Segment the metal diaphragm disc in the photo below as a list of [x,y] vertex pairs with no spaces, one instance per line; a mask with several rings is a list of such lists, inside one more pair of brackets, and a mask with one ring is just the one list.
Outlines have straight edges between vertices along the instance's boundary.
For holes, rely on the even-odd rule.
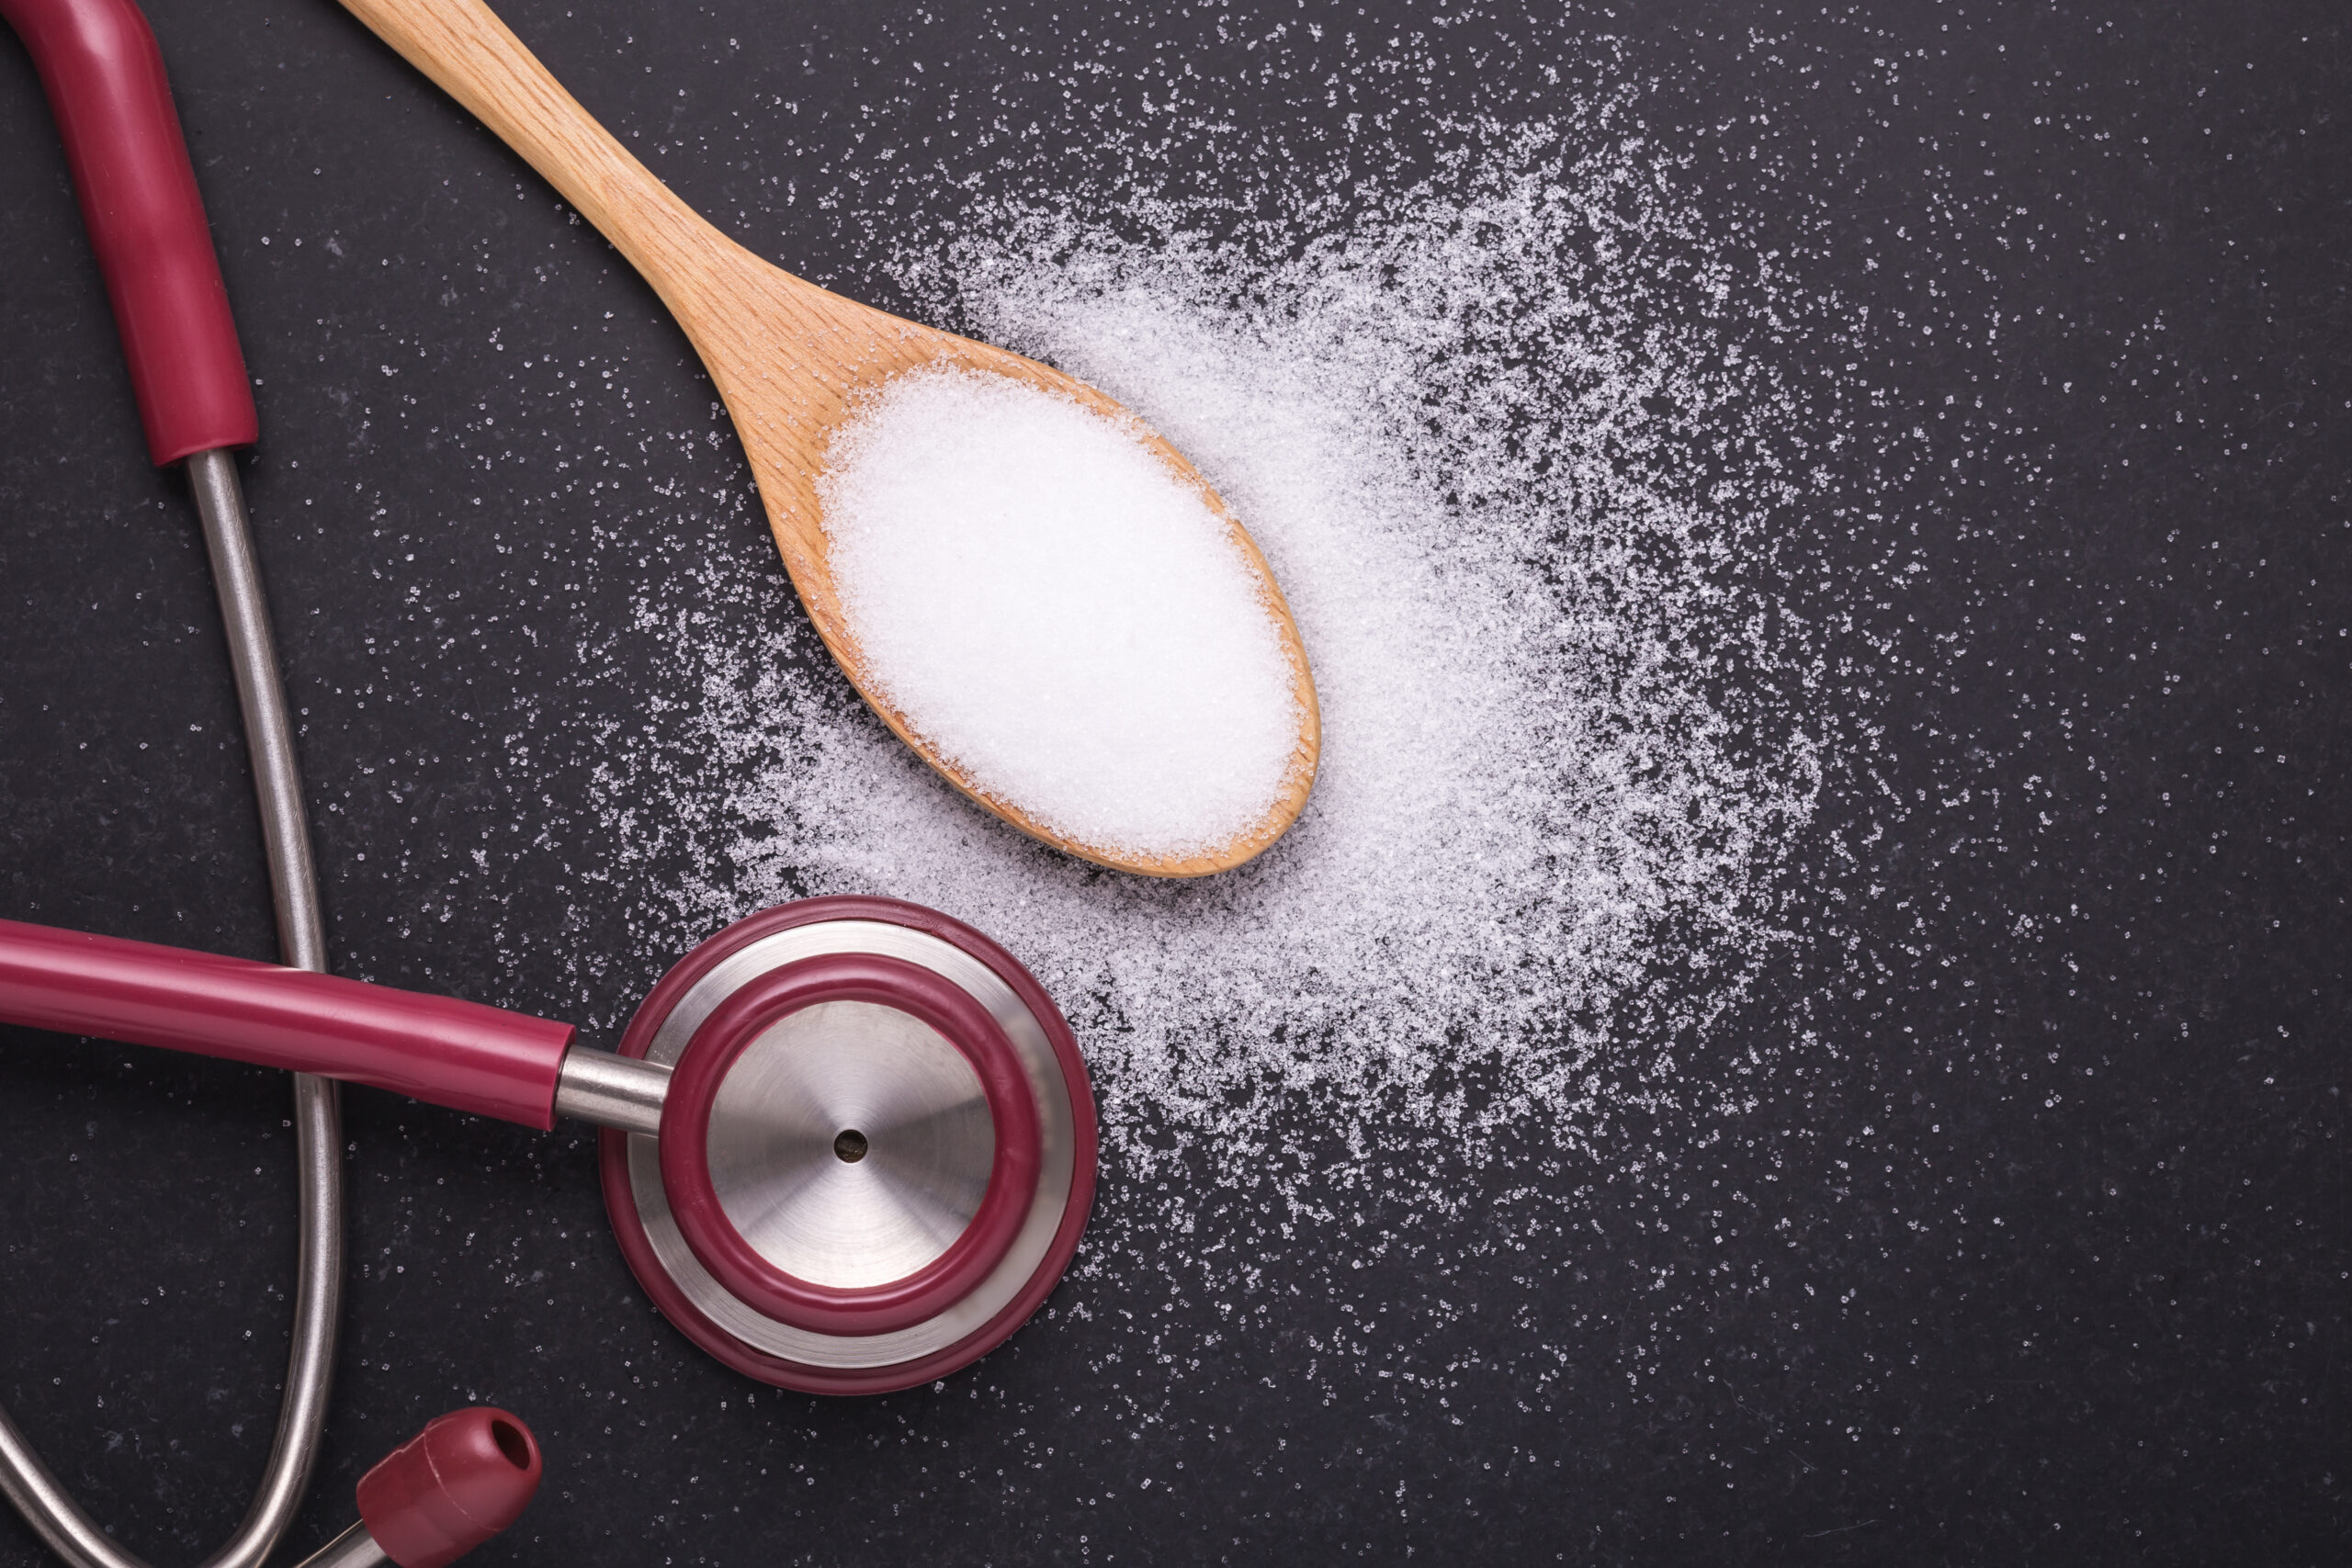
[[812,1284],[840,1288],[875,1287],[910,1277],[943,1255],[970,1224],[986,1192],[995,1149],[994,1127],[979,1076],[956,1047],[920,1018],[878,1003],[839,999],[802,1008],[763,1031],[729,1067],[713,1102],[705,1149],[712,1183],[728,1219],[748,1243],[776,1269]]
[[[717,1281],[686,1244],[665,1198],[656,1138],[607,1132],[624,1144],[607,1168],[607,1190],[625,1252],[655,1299],[699,1344],[752,1376],[810,1392],[876,1392],[940,1375],[983,1353],[1026,1316],[1067,1264],[1093,1190],[1093,1103],[1068,1027],[1017,964],[990,943],[933,912],[879,899],[821,898],[750,918],[690,953],[655,996],[684,984],[673,1000],[633,1024],[624,1051],[673,1066],[698,1028],[727,998],[759,976],[802,959],[843,953],[879,953],[926,968],[960,987],[989,1013],[1012,1046],[1036,1112],[1040,1159],[1035,1189],[1012,1243],[996,1267],[962,1298],[915,1325],[876,1335],[831,1335],[784,1324],[756,1310]],[[819,1284],[869,1284],[902,1278],[939,1256],[978,1208],[993,1156],[993,1129],[977,1076],[955,1047],[911,1016],[873,1005],[896,1018],[871,1036],[907,1068],[854,1072],[808,1038],[754,1042],[715,1097],[708,1156],[728,1220],[780,1269]],[[786,1128],[765,1110],[722,1129],[739,1074],[787,1074],[844,1096]],[[872,1187],[823,1188],[816,1177],[846,1166],[852,1177],[903,1138],[910,1153],[887,1168],[888,1204]],[[1051,1028],[1003,973],[957,942],[888,918],[899,910],[994,953],[1035,997]],[[842,1247],[858,1213],[907,1222],[877,1245],[870,1233],[853,1248]],[[914,1119],[930,1114],[945,1133],[930,1154],[914,1156]],[[885,912],[881,918],[815,919],[786,924],[794,913],[817,906]],[[948,1094],[937,1055],[942,1052],[969,1077]],[[851,1132],[866,1140],[864,1158],[844,1158]],[[810,1178],[804,1187],[775,1174],[786,1168]],[[780,1022],[846,1004],[822,1002]],[[985,1137],[967,1120],[967,1095]]]

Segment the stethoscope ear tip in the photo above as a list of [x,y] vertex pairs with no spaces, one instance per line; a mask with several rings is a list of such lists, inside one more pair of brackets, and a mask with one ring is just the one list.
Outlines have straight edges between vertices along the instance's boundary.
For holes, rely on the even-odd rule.
[[520,1516],[537,1490],[542,1472],[541,1452],[534,1437],[518,1416],[494,1407],[470,1407],[442,1415],[366,1473],[356,1487],[362,1528],[383,1555],[402,1568],[441,1568],[501,1532]]

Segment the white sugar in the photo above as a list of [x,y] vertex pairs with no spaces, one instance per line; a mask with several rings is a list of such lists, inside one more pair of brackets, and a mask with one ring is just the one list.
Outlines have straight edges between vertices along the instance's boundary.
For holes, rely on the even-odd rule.
[[1334,1168],[1282,1151],[1302,1114],[1355,1156],[1437,1137],[1478,1149],[1506,1129],[1590,1149],[1626,1114],[1736,1101],[1743,1085],[1680,1080],[1674,1051],[1733,1000],[1776,935],[1772,889],[1818,789],[1822,715],[1804,626],[1743,570],[1804,482],[1803,403],[1747,346],[1786,327],[1718,310],[1757,258],[1708,232],[1640,143],[1535,133],[1479,147],[1414,188],[1363,190],[1250,246],[1148,202],[1115,214],[1069,197],[975,209],[962,243],[901,255],[898,271],[930,318],[1051,361],[1115,397],[1195,462],[1265,550],[1313,660],[1324,721],[1322,765],[1308,809],[1283,841],[1240,870],[1181,885],[1109,874],[1022,838],[957,797],[859,705],[782,608],[711,626],[700,606],[743,589],[738,577],[681,585],[645,612],[704,672],[696,714],[609,758],[608,798],[630,821],[628,852],[667,906],[643,928],[650,953],[785,897],[828,892],[889,894],[936,907],[990,933],[1031,966],[1072,1018],[1096,1077],[1108,1146],[1129,1178],[1171,1163],[1171,1195],[1216,1181],[1329,1200]]
[[1300,717],[1277,625],[1226,522],[1125,423],[1012,378],[941,367],[898,376],[867,400],[834,436],[819,486],[834,581],[872,683],[929,744],[985,794],[1016,806],[1056,832],[1097,849],[1171,857],[1224,847],[1261,822],[1289,783]]
[[[1231,1363],[1216,1337],[1291,1321],[1299,1294],[1345,1302],[1401,1269],[1435,1293],[1489,1248],[1555,1272],[1587,1246],[1593,1190],[1668,1192],[1696,1146],[1734,1135],[1787,1065],[1826,1049],[1801,1028],[1726,1030],[1798,921],[1827,919],[1809,886],[1844,849],[1810,822],[1826,770],[1851,766],[1868,667],[1804,615],[1781,551],[1809,570],[1814,509],[1846,504],[1822,479],[1820,450],[1854,428],[1839,386],[1799,370],[1841,331],[1836,310],[1680,183],[1673,164],[1608,103],[1565,127],[1449,129],[1459,151],[1411,183],[1329,179],[1268,162],[1197,202],[1143,188],[1057,189],[1057,165],[1024,200],[957,198],[954,243],[906,239],[927,175],[911,166],[843,220],[890,263],[913,314],[1049,361],[1114,397],[1193,460],[1266,552],[1312,657],[1324,724],[1316,794],[1287,836],[1238,871],[1174,884],[1107,872],[1029,840],[973,807],[895,739],[840,678],[777,578],[697,551],[644,582],[634,637],[662,650],[657,675],[616,659],[595,695],[602,817],[594,898],[624,900],[634,974],[649,977],[726,920],[808,894],[880,894],[924,903],[980,928],[1029,966],[1072,1021],[1098,1094],[1105,1179],[1076,1274],[1112,1276],[1143,1389]],[[1340,1368],[1387,1351],[1444,1368],[1463,1348],[1444,1300],[1326,1340]],[[1214,1335],[1188,1335],[1144,1310],[1153,1292],[1217,1305]],[[1567,1352],[1546,1338],[1516,1365],[1531,1388],[1558,1374]]]

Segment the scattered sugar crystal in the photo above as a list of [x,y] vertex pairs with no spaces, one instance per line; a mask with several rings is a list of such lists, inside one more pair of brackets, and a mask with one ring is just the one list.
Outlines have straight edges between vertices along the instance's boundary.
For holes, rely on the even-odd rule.
[[1136,430],[1067,398],[1002,376],[940,367],[898,376],[865,402],[833,437],[819,485],[832,573],[870,680],[919,735],[987,795],[1016,806],[1057,833],[1099,850],[1174,857],[1216,850],[1258,827],[1291,782],[1300,716],[1281,635],[1227,523],[1140,438]]

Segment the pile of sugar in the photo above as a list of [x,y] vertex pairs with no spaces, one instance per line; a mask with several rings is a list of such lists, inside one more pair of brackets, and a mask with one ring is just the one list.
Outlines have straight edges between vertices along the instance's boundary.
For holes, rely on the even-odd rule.
[[831,571],[870,681],[912,728],[984,794],[1012,805],[1059,835],[1099,850],[1178,858],[1227,846],[1261,823],[1290,781],[1300,719],[1282,637],[1226,522],[1125,424],[1046,390],[1001,376],[940,367],[898,376],[861,405],[831,441],[819,485]]
[[[1315,664],[1326,739],[1316,795],[1290,835],[1240,871],[1175,886],[1107,874],[1026,840],[964,802],[894,740],[782,615],[757,639],[706,632],[708,599],[752,592],[718,572],[654,591],[639,623],[701,666],[699,705],[605,761],[605,800],[628,828],[615,881],[648,889],[637,925],[650,953],[675,948],[759,906],[813,892],[880,892],[931,904],[990,933],[1026,963],[1065,1007],[1089,1055],[1122,1189],[1170,1206],[1152,1224],[1187,1226],[1218,1184],[1321,1210],[1354,1168],[1403,1145],[1497,1150],[1527,1131],[1552,1149],[1594,1147],[1622,1115],[1667,1113],[1687,1094],[1730,1105],[1740,1085],[1679,1083],[1674,1049],[1730,1003],[1776,940],[1776,880],[1811,812],[1823,770],[1808,630],[1745,563],[1769,556],[1772,522],[1810,483],[1804,400],[1754,347],[1790,329],[1791,295],[1764,259],[1679,197],[1670,159],[1632,135],[1589,125],[1469,135],[1434,175],[1398,190],[1361,186],[1261,237],[1164,200],[1001,202],[964,215],[966,240],[899,257],[899,276],[933,320],[1051,361],[1106,390],[1188,455],[1252,530],[1289,598]],[[1385,1201],[1443,1211],[1460,1196],[1435,1179]]]

